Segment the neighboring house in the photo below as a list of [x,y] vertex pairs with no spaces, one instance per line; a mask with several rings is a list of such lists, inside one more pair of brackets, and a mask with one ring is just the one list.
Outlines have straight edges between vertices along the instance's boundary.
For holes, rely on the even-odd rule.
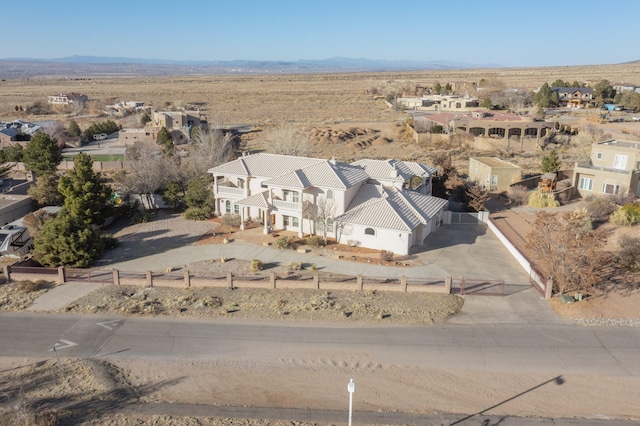
[[154,137],[163,126],[170,132],[174,140],[174,144],[183,144],[189,142],[190,132],[191,128],[198,126],[202,124],[206,124],[206,117],[198,111],[186,110],[180,111],[153,111],[150,122],[144,127],[150,130]]
[[3,148],[9,145],[11,145],[11,142],[15,142],[17,140],[18,130],[14,128],[0,128],[0,148]]
[[70,93],[48,96],[48,103],[52,105],[72,105],[84,103],[88,101],[88,96],[81,94],[72,92]]
[[626,194],[640,196],[640,142],[626,141],[620,141],[613,139],[597,143],[592,145],[590,162],[584,163],[576,163],[574,170],[574,179],[573,183],[581,197],[591,194]]
[[397,98],[397,102],[407,108],[418,110],[435,111],[463,111],[471,109],[475,109],[479,107],[479,100],[475,98],[464,97],[455,95],[428,95],[430,96],[416,97],[405,97]]
[[469,174],[468,179],[475,182],[491,191],[504,191],[508,190],[510,185],[521,180],[522,176],[522,169],[516,165],[494,157],[471,157],[469,165]]
[[43,130],[42,126],[34,123],[26,122],[19,120],[15,120],[10,122],[4,122],[0,121],[0,149],[4,148],[17,142],[21,142],[25,143],[29,141],[32,135]]
[[115,116],[122,116],[128,113],[132,113],[137,112],[148,110],[150,108],[145,108],[144,102],[138,101],[121,101],[113,105],[109,105],[105,106],[104,111],[107,114]]
[[342,243],[357,244],[371,248],[389,250],[401,254],[408,254],[412,246],[421,245],[428,234],[440,225],[447,200],[430,196],[434,169],[420,164],[393,160],[362,160],[352,164],[322,159],[259,153],[242,157],[209,170],[214,178],[215,213],[219,215],[239,213],[242,224],[249,219],[262,222],[265,234],[277,229],[296,231],[300,237],[305,233],[330,236]]
[[457,114],[447,113],[428,115],[423,118],[426,123],[424,127],[429,128],[433,125],[442,125],[444,133],[469,133],[477,137],[487,137],[499,139],[507,138],[512,139],[542,138],[553,129],[554,123],[542,121],[535,121],[534,117],[530,116],[521,116],[516,114],[506,113],[493,113],[482,111],[477,111],[469,114]]
[[592,106],[595,106],[595,101],[593,98],[593,88],[560,87],[552,88],[550,89],[557,93],[559,98],[560,106],[572,108],[584,108]]

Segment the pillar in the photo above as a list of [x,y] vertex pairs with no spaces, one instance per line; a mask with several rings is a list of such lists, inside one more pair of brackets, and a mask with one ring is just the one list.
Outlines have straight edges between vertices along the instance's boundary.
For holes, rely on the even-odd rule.
[[407,281],[406,276],[402,275],[401,278],[401,283],[402,291],[406,293],[407,291]]
[[152,271],[147,271],[146,274],[146,280],[147,286],[152,287],[153,287],[153,276]]
[[226,278],[227,283],[227,287],[231,290],[233,289],[233,279],[232,274],[231,272],[227,272],[227,280]]
[[363,278],[361,274],[358,274],[357,277],[357,290],[363,290]]
[[60,266],[59,268],[58,266],[58,282],[63,283],[67,282],[66,281],[66,277],[65,270],[64,266]]
[[113,269],[112,272],[112,280],[114,285],[120,285],[120,279],[119,270],[115,269]]
[[186,287],[190,287],[190,275],[189,270],[185,267],[183,270],[184,282]]
[[445,287],[444,287],[446,295],[447,294],[451,294],[452,280],[452,276],[451,278],[450,276],[445,278]]

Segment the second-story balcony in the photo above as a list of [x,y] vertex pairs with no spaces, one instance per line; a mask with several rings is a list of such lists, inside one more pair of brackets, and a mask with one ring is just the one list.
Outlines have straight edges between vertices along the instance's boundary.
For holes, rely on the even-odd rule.
[[217,185],[217,193],[222,194],[240,196],[245,196],[245,190],[239,187],[233,183],[225,179],[219,181]]
[[273,206],[278,210],[300,211],[301,211],[301,203],[288,201],[276,200],[274,198],[273,202]]
[[636,173],[639,170],[631,170],[619,169],[611,167],[596,166],[589,162],[585,162],[583,163],[576,163],[576,166],[580,168],[595,170],[600,171],[610,172],[624,174]]

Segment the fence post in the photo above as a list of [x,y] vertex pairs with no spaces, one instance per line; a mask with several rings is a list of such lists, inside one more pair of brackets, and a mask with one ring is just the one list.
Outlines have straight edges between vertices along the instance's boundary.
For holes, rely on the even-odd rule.
[[233,288],[233,279],[232,274],[231,272],[227,272],[227,285],[228,289],[232,290]]
[[320,289],[319,276],[318,272],[316,271],[314,271],[313,278],[314,286],[316,289]]
[[275,273],[270,271],[269,276],[271,288],[276,288],[276,284]]
[[147,271],[146,274],[146,278],[147,286],[149,287],[153,287],[153,280],[152,271]]
[[550,276],[547,277],[547,278],[545,290],[545,294],[544,296],[546,300],[549,300],[550,299],[552,295],[553,283],[553,278]]
[[445,285],[444,289],[446,294],[451,294],[452,282],[452,277],[448,276],[449,277],[445,277],[445,280],[444,285]]
[[361,274],[358,274],[357,277],[357,290],[363,290],[363,278]]
[[190,287],[191,286],[190,281],[190,277],[189,270],[185,267],[183,270],[184,278],[184,282],[186,287]]
[[60,266],[59,268],[58,266],[58,282],[63,283],[67,282],[66,281],[66,277],[65,270],[64,266]]
[[120,285],[120,279],[119,270],[115,269],[113,269],[112,272],[112,280],[115,285]]
[[407,281],[406,276],[402,275],[401,277],[401,281],[402,291],[406,293],[407,291]]
[[11,282],[11,266],[9,265],[5,265],[4,268],[4,274],[6,278],[6,282],[9,283]]

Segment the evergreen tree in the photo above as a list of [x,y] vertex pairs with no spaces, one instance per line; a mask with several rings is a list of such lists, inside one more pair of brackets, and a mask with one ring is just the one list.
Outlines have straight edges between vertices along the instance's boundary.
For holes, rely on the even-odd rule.
[[542,160],[541,168],[543,173],[555,172],[559,171],[561,167],[561,163],[559,159],[555,150],[551,150],[548,156],[544,156]]
[[92,170],[93,159],[86,153],[79,153],[74,159],[74,168],[64,176],[61,176],[58,189],[60,193],[64,196],[64,206],[68,213],[73,216],[81,219],[88,224],[102,224],[110,212],[109,206],[112,192],[110,187],[106,185],[104,179]]
[[36,184],[30,187],[27,192],[36,203],[40,206],[61,206],[64,201],[62,194],[58,191],[59,177],[55,174],[46,174],[36,179]]
[[71,215],[63,208],[56,217],[46,221],[43,225],[38,236],[34,241],[34,258],[44,266],[55,267],[64,265],[74,267],[86,267],[90,265],[101,256],[107,246],[108,242],[98,231],[94,229],[81,218]]
[[213,202],[213,194],[211,190],[208,186],[208,182],[202,178],[195,178],[188,182],[188,187],[185,196],[185,201],[188,207],[194,207],[198,208],[205,207],[211,207]]
[[162,195],[162,197],[165,203],[172,206],[173,210],[177,208],[183,200],[182,191],[180,186],[178,182],[169,182],[165,190]]
[[82,132],[78,124],[75,120],[71,120],[68,127],[67,131],[71,136],[80,137],[82,133]]
[[593,89],[594,89],[593,95],[595,100],[600,104],[604,104],[605,103],[610,102],[615,98],[616,92],[610,84],[608,80],[602,80],[596,84]]
[[158,132],[156,139],[157,144],[163,147],[163,151],[166,153],[170,152],[170,151],[173,146],[173,138],[169,132],[166,127],[162,127]]
[[56,140],[51,138],[45,132],[37,132],[27,144],[23,152],[23,162],[27,170],[34,171],[38,177],[48,174],[52,174],[56,172],[58,166],[63,158],[60,147],[57,145]]
[[148,113],[144,112],[141,117],[140,120],[141,125],[144,126],[149,122],[152,121],[152,120]]

